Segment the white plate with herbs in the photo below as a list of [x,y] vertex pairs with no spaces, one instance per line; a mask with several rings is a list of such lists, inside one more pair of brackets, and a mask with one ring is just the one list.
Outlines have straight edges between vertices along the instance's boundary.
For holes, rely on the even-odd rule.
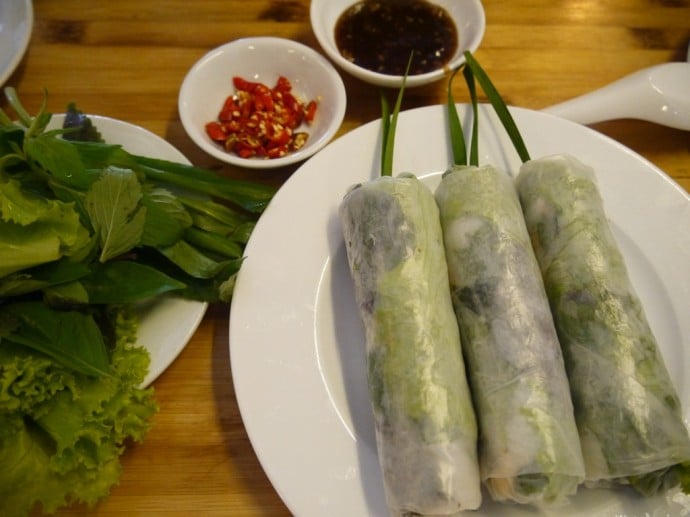
[[[140,323],[137,332],[137,344],[144,347],[149,353],[151,361],[149,370],[141,386],[147,386],[163,373],[184,349],[202,320],[207,308],[207,303],[168,296],[159,298],[149,303],[139,304],[138,309]],[[129,153],[188,164],[188,159],[178,150],[168,142],[157,135],[137,125],[107,117],[88,115],[106,143],[122,145]],[[53,115],[48,129],[61,127],[64,119],[64,115]]]

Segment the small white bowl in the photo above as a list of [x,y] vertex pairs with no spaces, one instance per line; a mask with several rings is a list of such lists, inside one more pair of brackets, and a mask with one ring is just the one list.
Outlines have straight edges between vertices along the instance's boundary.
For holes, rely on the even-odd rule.
[[[448,76],[449,72],[460,66],[465,60],[463,53],[468,50],[474,52],[479,46],[484,34],[486,25],[484,9],[480,0],[431,0],[431,2],[444,8],[454,21],[458,32],[458,46],[456,52],[446,66],[437,70],[422,74],[408,76],[405,87],[414,87],[431,83]],[[380,86],[397,88],[401,86],[403,77],[379,73],[360,67],[342,56],[336,44],[335,37],[335,26],[340,16],[347,8],[361,0],[311,0],[310,17],[313,32],[324,51],[337,65],[350,74],[366,82]]]
[[[178,107],[182,123],[190,138],[207,153],[224,162],[246,168],[262,169],[275,168],[295,163],[308,158],[326,145],[333,137],[342,123],[346,106],[346,93],[342,78],[327,59],[309,47],[291,40],[272,37],[256,37],[235,40],[210,51],[192,66],[183,81],[179,92]],[[301,149],[279,158],[243,158],[224,149],[206,134],[205,124],[216,119],[227,97],[235,92],[232,78],[236,76],[273,87],[280,75],[286,77],[292,85],[292,93],[302,101],[316,100],[318,104],[316,116],[312,124],[303,126],[309,136],[306,143]]]

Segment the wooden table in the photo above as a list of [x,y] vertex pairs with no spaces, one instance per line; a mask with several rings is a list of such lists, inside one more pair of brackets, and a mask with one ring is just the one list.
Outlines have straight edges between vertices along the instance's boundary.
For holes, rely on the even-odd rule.
[[[222,166],[199,150],[184,133],[177,111],[177,93],[185,73],[194,62],[213,47],[243,36],[274,35],[297,40],[319,49],[309,24],[308,0],[265,1],[215,0],[121,0],[106,3],[82,0],[34,0],[35,24],[30,46],[24,60],[6,84],[17,87],[26,107],[35,112],[46,88],[51,109],[59,112],[72,100],[84,111],[113,117],[138,124],[167,139],[196,164],[232,175],[277,183],[284,181],[296,167],[268,173],[254,173]],[[242,423],[230,374],[227,306],[212,306],[184,352],[154,384],[160,410],[144,443],[130,448],[122,458],[124,470],[120,483],[96,509],[72,508],[60,514],[257,515],[290,515],[258,463]],[[539,109],[597,88],[636,70],[662,62],[684,60],[690,35],[690,3],[686,0],[576,0],[556,2],[549,0],[484,0],[488,27],[477,56],[510,104]],[[614,138],[652,161],[690,192],[690,133],[642,122],[627,120],[595,124],[594,129]],[[348,109],[339,135],[379,117],[378,89],[344,75],[348,97]],[[445,83],[407,91],[404,108],[443,103]],[[467,101],[462,81],[458,81],[457,101]]]

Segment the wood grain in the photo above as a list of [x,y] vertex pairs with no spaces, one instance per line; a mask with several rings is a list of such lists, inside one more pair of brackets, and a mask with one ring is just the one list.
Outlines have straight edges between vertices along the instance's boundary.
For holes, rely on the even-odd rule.
[[[28,52],[7,84],[17,87],[29,111],[38,109],[46,89],[53,112],[75,100],[83,111],[114,117],[138,124],[169,140],[194,163],[229,175],[280,184],[295,170],[295,166],[263,174],[222,165],[199,150],[184,133],[177,110],[177,93],[187,71],[198,58],[217,45],[245,36],[272,35],[298,40],[320,50],[309,24],[309,1],[169,0],[122,0],[106,2],[79,0],[34,0],[35,26]],[[232,383],[228,336],[228,306],[212,306],[186,349],[154,385],[161,408],[144,443],[131,446],[123,456],[123,475],[109,497],[93,509],[74,507],[61,511],[59,515],[201,515],[280,516],[289,514],[258,462],[242,423]],[[488,28],[477,56],[509,103],[536,110],[589,91],[648,65],[685,59],[690,33],[690,0],[510,0],[484,0]],[[642,154],[690,192],[690,134],[640,121],[623,120],[600,123],[591,127]],[[339,136],[379,117],[378,89],[343,75],[348,95],[348,109]],[[442,103],[445,99],[445,84],[441,83],[408,91],[404,109]],[[468,100],[462,85],[458,82],[454,92],[458,101]]]

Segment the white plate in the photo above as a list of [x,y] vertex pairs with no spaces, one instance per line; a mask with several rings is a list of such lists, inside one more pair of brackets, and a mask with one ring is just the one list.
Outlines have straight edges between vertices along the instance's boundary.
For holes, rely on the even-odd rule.
[[[185,347],[200,323],[207,309],[206,303],[170,297],[158,299],[153,303],[140,306],[140,324],[137,336],[137,343],[149,351],[151,359],[150,369],[141,386],[148,386],[171,364]],[[107,143],[122,145],[128,151],[135,154],[184,163],[189,163],[186,157],[172,145],[155,134],[141,127],[129,123],[106,117],[89,115],[91,119]],[[64,115],[54,115],[48,128],[62,127]]]
[[[336,209],[351,184],[378,176],[380,123],[374,121],[336,140],[298,169],[277,194],[258,223],[246,249],[246,259],[236,284],[230,317],[230,344],[232,375],[244,424],[263,468],[290,510],[300,516],[387,515],[376,449],[366,378],[362,327],[357,311]],[[513,114],[533,157],[568,152],[594,167],[613,227],[682,401],[687,417],[690,406],[690,383],[683,373],[690,370],[690,318],[686,317],[690,299],[690,196],[657,168],[627,148],[590,129],[544,113],[513,108]],[[409,171],[425,175],[432,186],[451,160],[443,105],[401,112],[396,140],[394,172]],[[556,515],[676,515],[680,506],[661,497],[643,500],[625,491],[582,489],[569,506],[557,509]],[[516,172],[520,162],[491,109],[483,105],[480,117],[480,161]],[[531,509],[489,503],[487,497],[480,510],[467,515],[539,515]],[[465,106],[459,112],[466,118]]]
[[[236,166],[254,169],[272,169],[303,161],[324,147],[333,137],[341,125],[345,113],[347,101],[345,86],[340,76],[328,60],[310,47],[289,39],[273,37],[250,37],[237,39],[209,51],[191,67],[184,79],[179,91],[178,106],[181,121],[190,138],[205,152],[219,160]],[[269,159],[259,158],[243,158],[227,151],[210,139],[205,129],[206,123],[217,120],[218,115],[228,96],[235,91],[232,80],[235,76],[262,83],[272,89],[280,76],[287,78],[292,86],[295,95],[304,102],[317,100],[319,106],[312,124],[303,124],[299,131],[305,130],[309,135],[303,147],[282,157]]]
[[3,85],[19,64],[28,46],[33,26],[33,6],[31,0],[2,0],[0,4],[0,85]]

